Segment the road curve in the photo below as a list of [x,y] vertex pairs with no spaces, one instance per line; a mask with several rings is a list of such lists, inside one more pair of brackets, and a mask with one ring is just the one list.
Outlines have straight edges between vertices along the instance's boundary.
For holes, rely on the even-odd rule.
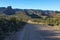
[[30,23],[26,24],[23,30],[19,32],[18,32],[13,36],[15,37],[11,37],[13,38],[8,40],[60,40],[60,30],[52,30],[52,28],[47,25],[43,24],[28,24]]

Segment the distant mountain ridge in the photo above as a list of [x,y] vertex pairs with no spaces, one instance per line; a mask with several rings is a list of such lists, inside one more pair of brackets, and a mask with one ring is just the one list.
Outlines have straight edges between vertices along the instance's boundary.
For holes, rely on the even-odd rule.
[[7,15],[11,15],[15,14],[20,11],[24,12],[25,14],[34,18],[35,17],[47,16],[51,16],[55,15],[59,13],[60,15],[60,11],[53,11],[45,10],[41,10],[29,9],[14,9],[10,6],[6,7],[0,7],[0,13],[6,14]]

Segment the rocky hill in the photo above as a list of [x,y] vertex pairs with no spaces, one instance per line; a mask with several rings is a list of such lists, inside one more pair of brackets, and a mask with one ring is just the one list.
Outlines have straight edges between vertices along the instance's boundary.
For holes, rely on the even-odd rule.
[[27,15],[33,18],[41,18],[41,16],[45,16],[52,17],[56,15],[60,15],[60,11],[55,11],[47,10],[43,10],[31,9],[14,9],[10,6],[6,7],[0,7],[0,13],[2,13],[8,15],[16,14],[17,12],[22,11]]

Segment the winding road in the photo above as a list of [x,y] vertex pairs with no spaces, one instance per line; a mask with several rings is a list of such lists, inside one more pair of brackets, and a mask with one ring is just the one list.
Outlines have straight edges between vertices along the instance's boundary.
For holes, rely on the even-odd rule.
[[60,30],[53,30],[52,27],[49,26],[44,24],[32,24],[28,23],[28,25],[27,23],[22,31],[15,32],[17,33],[9,39],[7,40],[60,40]]

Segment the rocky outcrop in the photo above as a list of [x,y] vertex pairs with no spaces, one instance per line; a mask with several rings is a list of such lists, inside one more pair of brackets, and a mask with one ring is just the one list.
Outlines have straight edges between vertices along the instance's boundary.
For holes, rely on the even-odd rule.
[[16,14],[15,13],[15,11],[11,8],[13,7],[9,6],[2,12],[8,15]]

